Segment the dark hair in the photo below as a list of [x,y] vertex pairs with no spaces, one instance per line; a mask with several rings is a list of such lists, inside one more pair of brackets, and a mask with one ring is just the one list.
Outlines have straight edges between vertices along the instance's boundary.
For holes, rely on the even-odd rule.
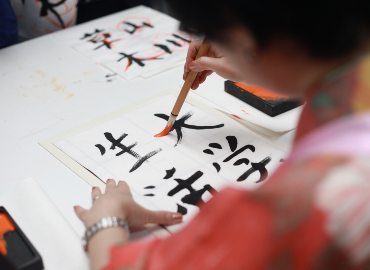
[[370,0],[268,0],[167,0],[170,9],[173,13],[182,23],[182,29],[188,31],[195,30],[199,34],[206,34],[210,39],[223,40],[223,34],[230,27],[241,24],[247,27],[254,35],[261,49],[266,48],[275,39],[283,37],[293,39],[301,45],[308,52],[311,57],[323,59],[329,59],[344,56],[359,47],[370,31]]

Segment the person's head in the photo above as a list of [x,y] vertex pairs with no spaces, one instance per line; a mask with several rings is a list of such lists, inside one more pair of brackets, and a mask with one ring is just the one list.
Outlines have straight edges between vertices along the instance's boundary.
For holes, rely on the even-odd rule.
[[[264,70],[268,64],[279,75],[278,64],[280,63],[283,70],[285,64],[289,65],[288,61],[297,62],[307,60],[317,63],[325,63],[334,62],[352,55],[368,40],[370,31],[370,1],[364,0],[349,0],[345,1],[319,0],[304,1],[290,0],[176,0],[168,2],[174,14],[182,23],[182,29],[204,34],[213,41],[222,52],[235,61],[236,65],[243,67],[243,60],[247,72],[255,72],[248,69],[247,62],[252,62],[256,57],[255,69],[263,68],[256,73]],[[275,88],[264,76],[258,79],[259,74],[254,74],[251,78],[251,83],[262,84],[259,80],[265,80],[267,85],[261,85],[270,88]]]

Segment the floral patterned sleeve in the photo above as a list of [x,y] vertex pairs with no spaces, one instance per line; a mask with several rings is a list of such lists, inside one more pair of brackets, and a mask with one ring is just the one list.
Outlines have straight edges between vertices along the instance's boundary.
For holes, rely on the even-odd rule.
[[[272,222],[271,210],[260,202],[249,202],[246,198],[246,192],[229,188],[224,190],[201,207],[201,214],[197,215],[191,223],[178,233],[164,240],[156,240],[149,242],[134,242],[124,246],[116,246],[111,248],[110,255],[110,262],[103,270],[130,269],[194,269],[218,269],[223,266],[227,269],[237,269],[229,266],[236,265],[245,259],[246,250],[250,256],[252,265],[258,262],[265,262],[271,249],[268,245]],[[251,214],[254,218],[250,218]]]
[[297,164],[291,160],[282,165],[269,181],[256,191],[251,192],[229,188],[222,191],[202,206],[199,214],[181,231],[166,239],[143,242],[133,242],[125,246],[115,246],[111,248],[109,264],[103,270],[131,269],[144,270],[175,270],[190,269],[194,270],[235,269],[342,269],[341,266],[346,265],[347,269],[370,269],[370,251],[369,247],[370,241],[370,216],[368,210],[370,206],[370,158],[351,158],[325,155],[316,157]]

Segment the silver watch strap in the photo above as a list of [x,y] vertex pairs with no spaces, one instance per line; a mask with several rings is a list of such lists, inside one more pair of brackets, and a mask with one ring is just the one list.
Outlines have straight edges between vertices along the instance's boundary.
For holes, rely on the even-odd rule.
[[86,251],[87,244],[89,240],[94,234],[103,229],[113,227],[123,227],[125,230],[128,239],[130,237],[130,233],[129,228],[127,222],[123,219],[122,219],[115,217],[105,217],[91,226],[91,227],[87,229],[82,240]]

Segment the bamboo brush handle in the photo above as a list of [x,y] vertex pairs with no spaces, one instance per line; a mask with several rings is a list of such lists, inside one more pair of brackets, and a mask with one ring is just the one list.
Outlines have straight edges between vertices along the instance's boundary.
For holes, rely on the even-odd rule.
[[[199,72],[190,71],[187,76],[176,102],[173,108],[172,112],[172,116],[177,117],[181,109],[190,89],[198,73]],[[201,57],[206,55],[209,49],[210,45],[209,41],[205,38],[198,52],[195,60],[199,59]]]

